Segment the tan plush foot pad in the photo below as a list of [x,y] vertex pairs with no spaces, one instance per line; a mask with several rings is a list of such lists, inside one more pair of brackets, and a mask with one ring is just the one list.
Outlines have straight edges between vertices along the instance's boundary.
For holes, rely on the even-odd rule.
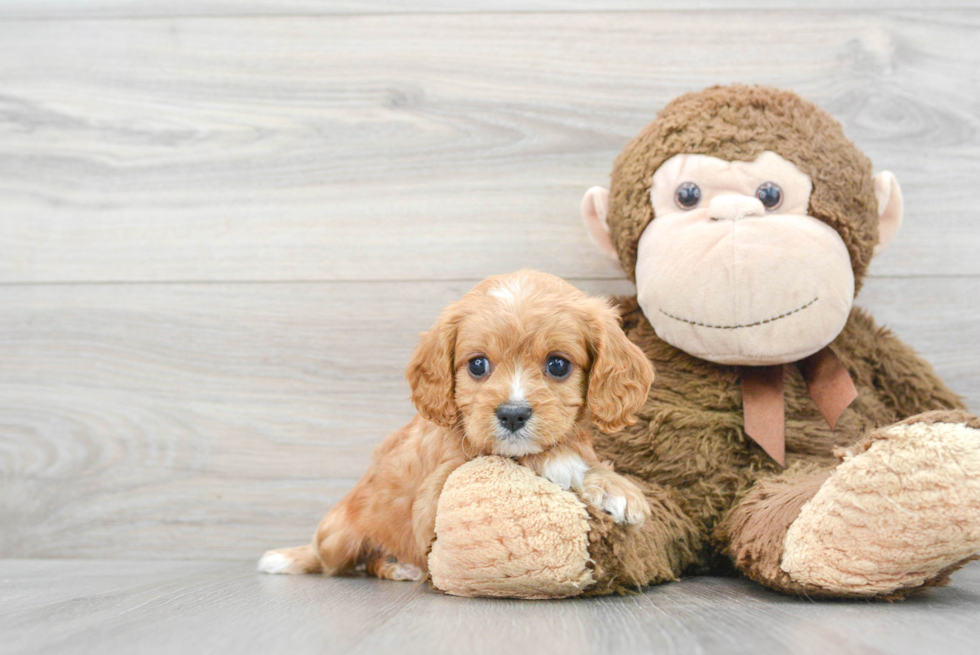
[[593,583],[588,550],[588,514],[584,505],[577,497],[511,460],[498,457],[481,457],[469,462],[455,471],[448,479],[439,500],[436,524],[436,539],[429,557],[429,570],[435,587],[452,595],[508,597],[532,599],[567,597],[580,594]]
[[980,431],[961,423],[904,423],[884,429],[844,456],[844,460],[800,513],[787,532],[781,567],[796,582],[847,595],[887,595],[898,590],[921,586],[940,575],[942,571],[980,551]]

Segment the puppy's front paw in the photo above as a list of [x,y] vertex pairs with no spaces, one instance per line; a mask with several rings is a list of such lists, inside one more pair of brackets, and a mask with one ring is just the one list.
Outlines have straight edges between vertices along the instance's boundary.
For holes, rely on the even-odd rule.
[[411,564],[405,563],[396,563],[389,571],[389,579],[393,580],[408,581],[420,581],[425,575],[424,571],[420,568]]
[[586,475],[583,483],[582,496],[587,502],[611,515],[616,523],[626,523],[636,525],[642,524],[651,514],[649,505],[641,491],[635,484],[611,471],[603,469],[593,469]]
[[410,563],[400,562],[394,557],[380,555],[367,562],[366,569],[369,574],[384,579],[399,581],[419,581],[427,574],[422,569]]

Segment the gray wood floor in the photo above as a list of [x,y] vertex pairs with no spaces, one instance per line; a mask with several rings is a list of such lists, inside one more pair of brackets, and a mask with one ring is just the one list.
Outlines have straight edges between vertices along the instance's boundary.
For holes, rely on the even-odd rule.
[[962,571],[951,586],[902,603],[818,602],[778,595],[744,580],[701,577],[653,588],[635,596],[554,601],[473,600],[446,596],[415,584],[362,579],[256,575],[251,565],[223,562],[7,561],[0,564],[0,654],[146,653],[312,653],[444,653],[451,654],[512,653],[703,654],[750,655],[784,653],[798,655],[909,653],[976,654],[980,631],[980,564]]
[[417,336],[444,306],[486,275],[530,266],[558,274],[595,293],[630,293],[631,286],[592,246],[578,220],[578,203],[585,188],[605,182],[617,151],[674,95],[721,82],[761,83],[792,88],[830,110],[877,166],[895,172],[904,188],[907,221],[890,250],[874,263],[858,302],[926,356],[973,410],[980,410],[980,233],[976,199],[980,178],[980,1],[920,3],[883,0],[771,0],[172,0],[0,0],[0,559],[0,623],[0,652],[614,651],[619,652],[975,652],[980,638],[980,569],[972,566],[952,587],[902,605],[808,602],[776,596],[744,581],[698,578],[626,598],[536,604],[455,600],[409,584],[253,576],[251,563],[267,547],[304,542],[322,514],[358,479],[376,442],[413,415],[401,373]]

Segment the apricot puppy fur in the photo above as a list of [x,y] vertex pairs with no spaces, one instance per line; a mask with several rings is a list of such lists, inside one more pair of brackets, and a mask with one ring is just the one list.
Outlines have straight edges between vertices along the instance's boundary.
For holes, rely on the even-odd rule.
[[418,580],[426,574],[427,555],[433,541],[437,501],[448,475],[468,460],[481,455],[508,456],[612,515],[617,522],[640,524],[651,512],[641,490],[596,458],[585,425],[590,420],[603,432],[613,432],[633,423],[653,380],[653,368],[644,354],[628,340],[619,325],[617,312],[603,299],[589,297],[558,277],[527,270],[487,279],[443,311],[434,327],[423,335],[406,372],[418,416],[378,445],[369,471],[320,523],[311,545],[268,551],[259,562],[260,572],[339,574],[360,567],[381,578]]

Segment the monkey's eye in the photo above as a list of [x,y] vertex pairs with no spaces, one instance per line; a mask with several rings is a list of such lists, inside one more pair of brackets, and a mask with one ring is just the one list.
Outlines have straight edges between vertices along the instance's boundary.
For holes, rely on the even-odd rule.
[[490,362],[485,356],[477,356],[468,361],[467,369],[471,376],[478,379],[487,375],[490,371]]
[[782,195],[781,188],[773,182],[766,182],[759,187],[756,192],[756,196],[767,210],[772,211],[779,207],[782,202]]
[[552,377],[560,380],[565,378],[570,374],[572,366],[568,359],[558,356],[550,356],[546,363],[546,372]]
[[678,206],[683,209],[691,209],[697,206],[701,198],[701,190],[694,182],[684,182],[678,186],[675,192],[675,201]]

